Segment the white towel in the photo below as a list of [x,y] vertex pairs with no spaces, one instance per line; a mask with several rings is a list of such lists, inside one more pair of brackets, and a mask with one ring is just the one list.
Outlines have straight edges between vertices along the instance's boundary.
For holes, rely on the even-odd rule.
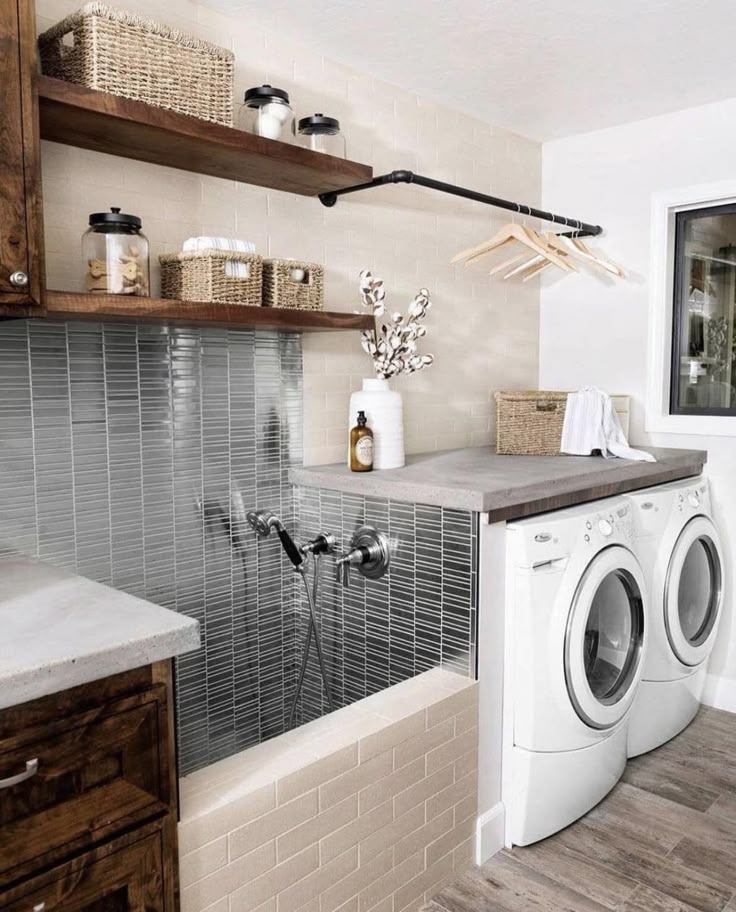
[[[255,245],[251,242],[235,239],[219,237],[201,237],[189,237],[182,245],[182,252],[191,252],[206,249],[212,249],[236,251],[252,254],[256,252]],[[225,276],[237,278],[249,278],[249,265],[245,263],[228,262],[225,265]]]
[[655,462],[656,458],[652,454],[629,447],[609,395],[593,386],[568,394],[562,434],[561,452],[570,455],[589,455],[595,450],[599,450],[605,458],[616,457],[633,460]]

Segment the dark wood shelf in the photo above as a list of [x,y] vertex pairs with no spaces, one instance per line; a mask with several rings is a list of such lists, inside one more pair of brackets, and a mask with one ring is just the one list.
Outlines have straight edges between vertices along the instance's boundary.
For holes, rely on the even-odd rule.
[[370,180],[374,173],[370,166],[318,153],[290,144],[258,137],[240,130],[209,122],[62,81],[42,76],[38,81],[41,138],[78,147],[307,196],[312,196]]
[[87,294],[49,290],[44,297],[45,306],[42,313],[37,308],[8,315],[17,317],[32,316],[69,320],[139,321],[177,325],[212,326],[242,329],[274,330],[284,332],[335,331],[353,331],[373,328],[373,320],[370,316],[359,314],[217,304],[115,295]]

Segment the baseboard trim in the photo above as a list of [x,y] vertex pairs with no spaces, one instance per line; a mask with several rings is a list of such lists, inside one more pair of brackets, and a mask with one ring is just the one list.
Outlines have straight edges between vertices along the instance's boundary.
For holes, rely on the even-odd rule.
[[486,812],[479,816],[476,823],[475,856],[476,864],[481,865],[503,848],[505,839],[505,808],[503,802],[498,802]]
[[721,676],[709,674],[706,677],[702,699],[704,704],[712,707],[734,713],[736,713],[736,679],[728,678]]

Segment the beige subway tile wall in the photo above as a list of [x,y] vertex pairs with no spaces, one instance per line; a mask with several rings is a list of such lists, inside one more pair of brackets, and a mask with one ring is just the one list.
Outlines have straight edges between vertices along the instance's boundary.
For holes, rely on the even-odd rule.
[[[507,283],[491,277],[482,262],[466,268],[448,263],[455,253],[486,238],[510,216],[478,204],[406,186],[380,188],[326,209],[316,200],[44,142],[43,182],[49,288],[81,290],[83,273],[79,241],[89,213],[116,205],[141,216],[151,244],[154,295],[158,290],[157,254],[179,249],[182,241],[192,235],[231,235],[254,241],[260,254],[323,261],[326,267],[326,307],[347,312],[358,308],[357,285],[359,270],[368,268],[385,279],[391,310],[403,310],[421,285],[430,289],[434,303],[423,348],[437,357],[429,371],[396,381],[404,395],[407,451],[415,452],[489,443],[493,424],[491,392],[502,387],[536,387],[538,371],[538,283]],[[289,41],[285,32],[262,32],[253,16],[228,17],[186,0],[121,0],[116,4],[233,49],[236,55],[236,100],[241,101],[245,88],[266,82],[288,89],[298,116],[321,111],[341,119],[350,158],[372,164],[377,175],[401,167],[521,202],[540,202],[541,148],[538,143],[500,129],[310,52]],[[304,335],[305,412],[305,462],[312,465],[344,459],[349,396],[373,370],[369,359],[361,350],[357,333]],[[43,30],[80,6],[82,0],[39,0],[38,29]]]
[[[181,779],[180,859],[183,912],[214,912],[220,908],[234,912],[264,908],[287,912],[348,909],[366,912],[412,912],[441,888],[449,877],[470,864],[477,807],[478,717],[477,684],[466,677],[435,669]],[[355,716],[365,719],[365,734],[355,735]]]

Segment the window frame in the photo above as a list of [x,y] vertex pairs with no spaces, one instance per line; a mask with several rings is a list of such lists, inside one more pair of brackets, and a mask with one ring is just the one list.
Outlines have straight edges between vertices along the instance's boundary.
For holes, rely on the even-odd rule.
[[692,410],[671,411],[671,380],[673,371],[675,255],[676,216],[680,212],[736,205],[736,178],[721,182],[685,187],[654,193],[651,198],[650,243],[650,266],[646,413],[645,428],[648,433],[736,437],[736,413],[720,409],[706,415]]
[[730,408],[701,408],[680,406],[678,402],[679,392],[680,351],[682,339],[683,326],[681,305],[685,279],[685,224],[687,220],[723,214],[736,214],[736,201],[729,203],[703,206],[675,211],[673,274],[673,287],[671,345],[669,413],[673,415],[688,416],[736,417],[736,403]]

